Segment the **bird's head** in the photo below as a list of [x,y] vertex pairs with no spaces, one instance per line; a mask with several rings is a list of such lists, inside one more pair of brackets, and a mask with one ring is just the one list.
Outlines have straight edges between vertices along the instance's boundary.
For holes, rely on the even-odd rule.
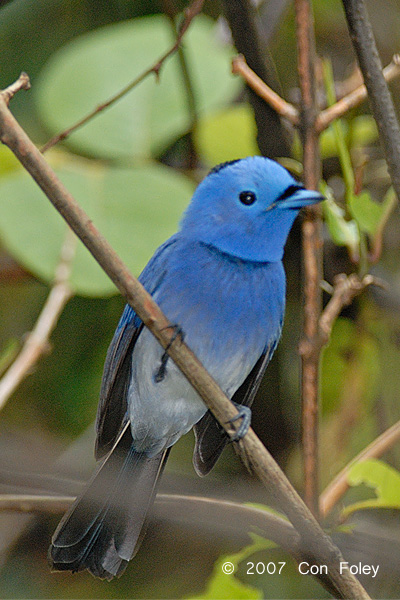
[[288,234],[297,215],[301,208],[323,200],[323,196],[315,191],[307,190],[291,176],[287,170],[274,161],[260,156],[256,156],[221,164],[214,168],[197,188],[181,222],[181,231],[183,235],[211,245],[228,254],[247,260],[267,262],[275,262],[281,260]]

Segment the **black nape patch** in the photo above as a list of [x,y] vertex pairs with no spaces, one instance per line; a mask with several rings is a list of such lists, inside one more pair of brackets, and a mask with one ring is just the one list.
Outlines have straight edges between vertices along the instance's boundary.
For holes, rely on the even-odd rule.
[[219,164],[215,166],[209,171],[208,175],[212,174],[217,173],[226,167],[240,161],[242,159],[234,159],[236,160],[227,161]]

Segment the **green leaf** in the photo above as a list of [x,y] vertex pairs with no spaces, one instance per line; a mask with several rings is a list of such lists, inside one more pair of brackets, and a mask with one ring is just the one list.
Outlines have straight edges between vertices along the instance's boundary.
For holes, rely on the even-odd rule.
[[200,119],[195,129],[194,136],[195,144],[201,158],[210,166],[226,161],[259,154],[256,139],[257,132],[253,112],[248,104],[235,104],[235,105],[213,113]]
[[322,204],[325,221],[332,239],[336,245],[345,246],[349,249],[352,256],[357,256],[359,247],[360,238],[357,223],[353,220],[346,220],[344,210],[336,204],[331,188],[323,181],[320,188],[326,199]]
[[[334,131],[332,125],[329,128],[323,131],[320,137],[319,142],[320,153],[323,160],[324,159],[333,157],[337,157],[339,154],[340,145],[338,145],[337,138],[337,132]],[[344,139],[347,139],[348,132],[348,128],[346,122],[342,122],[341,128]]]
[[[124,22],[104,27],[73,40],[56,53],[45,67],[35,92],[38,109],[44,123],[53,134],[69,127],[101,103],[107,100],[153,64],[174,43],[170,24],[165,16],[158,15]],[[66,143],[83,153],[91,156],[121,159],[159,155],[177,139],[188,131],[192,122],[188,107],[187,96],[178,56],[174,54],[161,68],[159,81],[150,75],[125,96],[73,134]],[[231,48],[223,45],[217,40],[215,22],[204,16],[197,16],[185,36],[183,44],[194,92],[196,107],[200,116],[228,103],[236,96],[243,84],[230,73]]]
[[[159,245],[176,230],[180,215],[190,199],[194,186],[190,180],[172,169],[153,163],[136,169],[120,168],[74,160],[69,161],[56,171],[59,176],[69,190],[134,274],[138,274]],[[66,232],[65,222],[26,173],[20,172],[0,179],[0,238],[11,254],[30,271],[48,283],[52,282]],[[70,284],[77,294],[88,296],[106,296],[116,292],[115,287],[80,241],[73,262]]]
[[276,160],[291,173],[297,177],[302,178],[304,173],[303,164],[299,161],[295,159],[288,157],[280,157],[276,159]]
[[[213,572],[208,582],[205,592],[201,595],[188,597],[187,600],[233,600],[247,599],[254,600],[262,600],[263,596],[262,591],[252,586],[243,583],[233,575],[238,567],[239,563],[245,560],[256,552],[271,548],[271,542],[255,534],[251,534],[253,543],[236,554],[224,556],[218,559],[214,566]],[[232,573],[228,574],[224,572],[223,566],[227,564],[231,565]]]
[[21,164],[9,148],[1,143],[0,148],[0,176],[6,175],[14,171],[21,169]]
[[359,147],[363,148],[378,140],[379,135],[375,119],[370,115],[361,115],[351,119],[350,126],[350,145],[352,148]]
[[6,342],[4,346],[0,352],[0,376],[6,371],[18,354],[19,346],[18,339],[12,338]]
[[385,213],[385,204],[379,204],[372,200],[370,193],[367,191],[363,191],[357,195],[355,194],[351,194],[348,199],[349,211],[357,222],[361,230],[373,237],[379,226],[381,220]]
[[350,505],[343,512],[344,516],[347,516],[356,510],[371,508],[395,508],[400,509],[400,473],[396,470],[380,460],[374,459],[367,460],[358,462],[350,468],[347,478],[349,485],[353,487],[364,484],[373,489],[377,497],[374,499],[368,500]]

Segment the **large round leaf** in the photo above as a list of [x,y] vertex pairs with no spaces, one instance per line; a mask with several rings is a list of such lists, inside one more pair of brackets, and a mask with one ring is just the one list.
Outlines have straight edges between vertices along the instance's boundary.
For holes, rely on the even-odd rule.
[[[170,23],[164,16],[158,15],[133,20],[102,28],[72,41],[55,54],[45,68],[36,90],[37,105],[42,119],[51,132],[58,132],[71,125],[92,109],[112,96],[157,60],[174,43]],[[100,114],[69,138],[68,143],[83,153],[99,157],[123,158],[137,156],[158,155],[190,128],[191,122],[186,91],[178,56],[174,55],[164,63],[158,83],[153,75],[148,77],[118,102]],[[221,44],[216,37],[214,21],[199,15],[191,25],[185,36],[183,46],[193,87],[197,109],[201,114],[229,102],[241,88],[240,80],[230,74],[231,49]]]
[[210,166],[227,161],[260,154],[256,141],[257,131],[253,112],[248,104],[236,104],[212,113],[199,120],[194,132],[194,139],[197,151],[202,159]]
[[[166,167],[155,164],[135,169],[109,167],[100,165],[91,165],[88,160],[62,167],[57,173],[70,191],[126,263],[133,273],[137,275],[160,244],[175,231],[181,214],[190,199],[194,186],[189,179]],[[26,173],[20,171],[12,175],[0,179],[0,238],[11,254],[29,270],[47,282],[52,282],[67,231],[65,223],[40,190]],[[116,289],[83,245],[78,241],[71,276],[71,284],[76,293],[89,296],[102,296],[115,293]]]

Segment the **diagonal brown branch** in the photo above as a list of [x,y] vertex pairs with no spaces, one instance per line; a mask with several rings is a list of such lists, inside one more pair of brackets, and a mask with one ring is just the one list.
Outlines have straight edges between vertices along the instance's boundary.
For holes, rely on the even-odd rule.
[[350,35],[368,93],[371,108],[378,127],[381,143],[383,147],[391,179],[398,198],[400,199],[400,129],[391,95],[382,72],[382,67],[367,9],[364,0],[343,0],[343,4],[346,15]]
[[[229,422],[238,415],[237,410],[186,345],[179,339],[173,340],[173,330],[163,313],[143,287],[130,273],[122,261],[54,173],[41,154],[8,110],[8,103],[0,93],[0,140],[11,149],[42,190],[89,250],[144,323],[164,348],[168,348],[168,353],[227,433],[231,435],[235,427]],[[369,597],[355,577],[349,573],[341,574],[339,564],[342,559],[340,552],[320,526],[267,450],[251,428],[237,446],[241,456],[272,494],[277,504],[285,513],[302,538],[302,548],[319,563],[328,565],[330,581],[340,597],[363,599]]]
[[194,0],[185,12],[185,18],[179,30],[174,44],[152,65],[132,81],[105,102],[99,105],[77,122],[62,132],[53,137],[42,147],[41,152],[45,152],[56,144],[65,139],[72,133],[81,127],[122,98],[145,79],[153,73],[158,77],[162,67],[166,60],[176,52],[180,46],[181,42],[193,19],[201,12],[205,0]]
[[[351,109],[362,103],[368,96],[367,87],[363,84],[347,94],[333,105],[320,112],[316,120],[316,128],[318,132],[322,132],[325,129],[336,119],[341,117]],[[383,75],[386,81],[389,82],[400,76],[400,54],[393,55],[392,62],[383,69]]]
[[287,102],[266,84],[247,64],[243,55],[237,55],[232,61],[232,73],[235,74],[240,75],[247,84],[266,102],[281,116],[288,119],[293,125],[297,126],[299,123],[299,112],[293,105]]
[[320,340],[322,345],[326,344],[329,340],[334,322],[340,314],[344,307],[349,305],[353,300],[357,296],[363,292],[365,288],[371,285],[376,285],[380,287],[385,287],[384,282],[369,274],[365,275],[362,279],[354,273],[348,276],[344,274],[340,274],[335,277],[332,296],[321,315],[319,320]]
[[374,440],[343,468],[338,474],[330,483],[322,493],[319,500],[321,516],[326,517],[349,488],[347,478],[348,474],[352,466],[358,462],[364,461],[373,458],[379,458],[386,452],[392,448],[394,444],[400,440],[400,420]]

